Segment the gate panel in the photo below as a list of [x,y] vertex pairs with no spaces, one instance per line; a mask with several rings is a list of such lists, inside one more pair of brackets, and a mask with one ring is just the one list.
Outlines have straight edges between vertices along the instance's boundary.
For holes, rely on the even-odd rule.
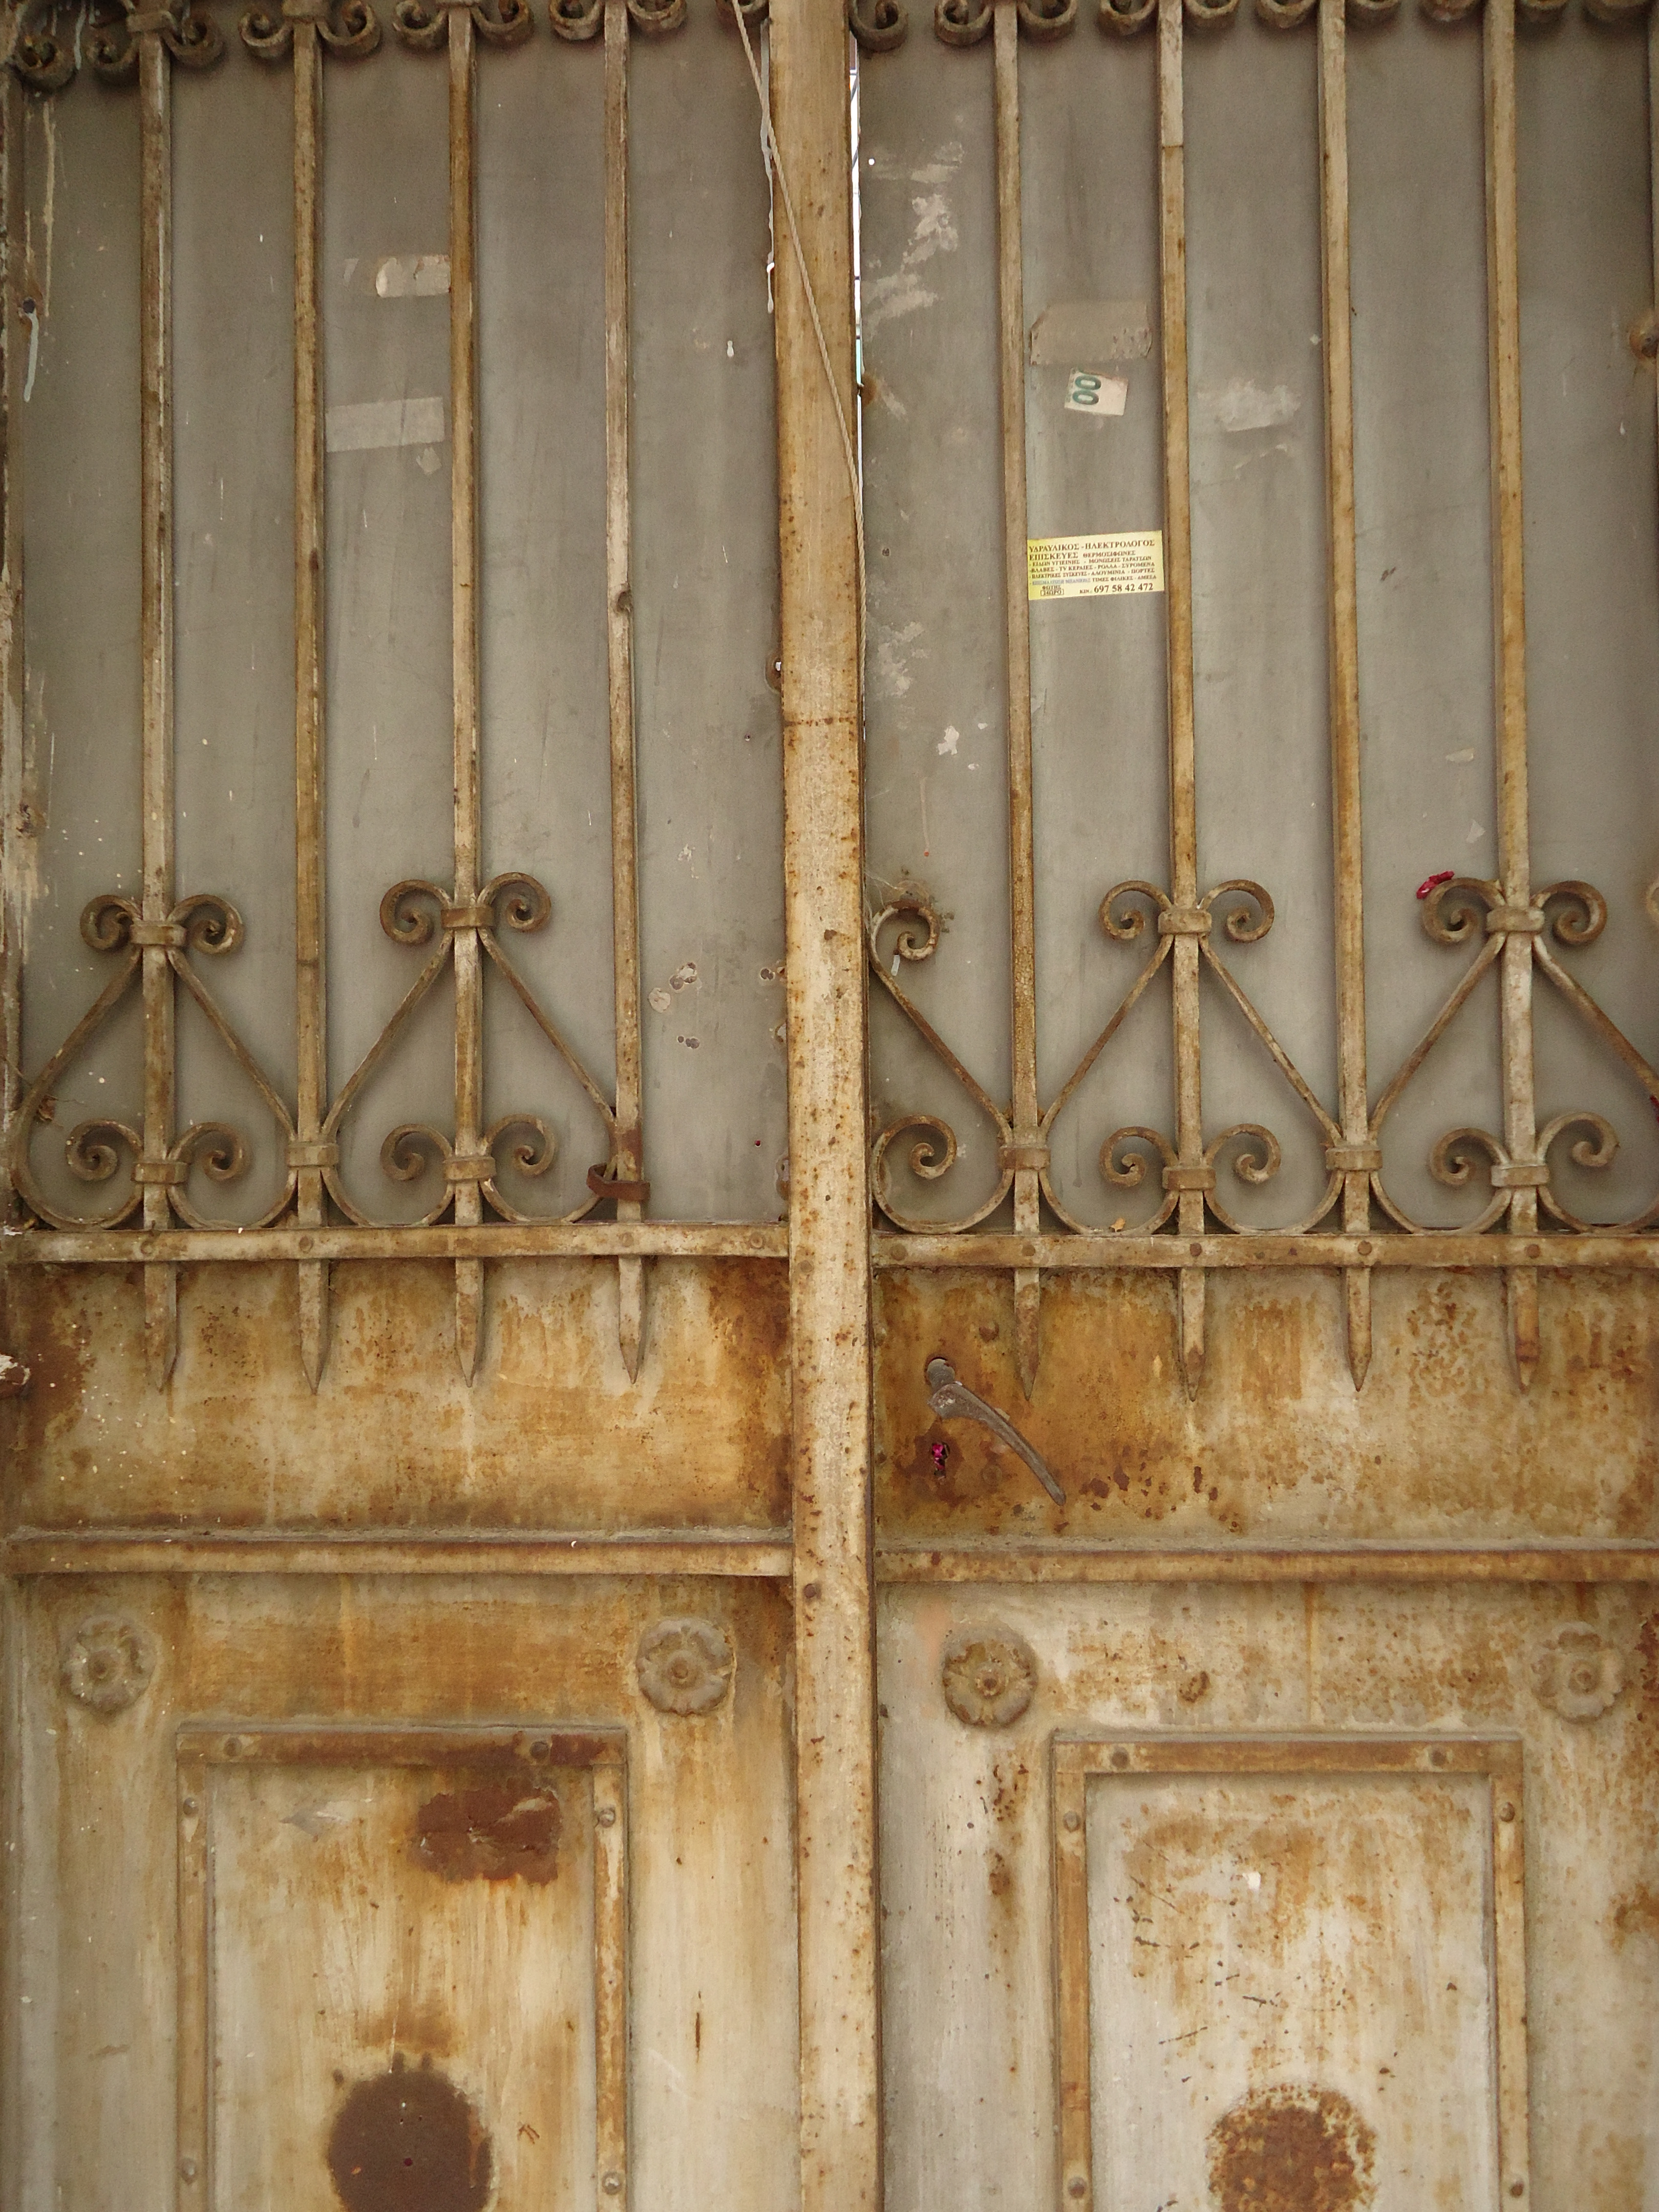
[[[25,1599],[20,1642],[24,1942],[18,1963],[21,2203],[258,2204],[355,2202],[349,2164],[416,2156],[430,2203],[788,2203],[795,2119],[793,1885],[787,1720],[788,1613],[775,1585],[682,1582],[214,1577],[44,1579]],[[477,2195],[471,2149],[486,2142],[495,2195]]]
[[[1651,2051],[1638,2021],[1649,1972],[1655,1613],[1649,1589],[1147,1583],[1149,1568],[1122,1559],[1111,1588],[889,1587],[882,1609],[890,2203],[1297,2203],[1498,2206],[1525,2172],[1528,2049],[1532,2126],[1530,2201],[1638,2208],[1652,2202]],[[1524,1934],[1517,1835],[1525,1828]]]
[[[1651,2205],[1656,2185],[1636,1921],[1651,1882],[1653,1056],[1650,719],[1633,701],[1656,633],[1649,41],[1609,9],[1302,5],[950,3],[860,68],[866,430],[872,547],[869,819],[878,1511],[890,2206],[1062,2206]],[[1565,702],[1591,655],[1598,738]]]

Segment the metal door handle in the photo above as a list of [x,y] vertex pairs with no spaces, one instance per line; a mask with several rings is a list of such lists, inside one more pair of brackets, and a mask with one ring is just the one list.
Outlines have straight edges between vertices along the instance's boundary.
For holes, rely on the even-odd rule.
[[953,1366],[941,1356],[934,1356],[926,1364],[925,1379],[930,1389],[929,1406],[940,1419],[966,1419],[979,1422],[1021,1457],[1051,1498],[1063,1506],[1066,1496],[1038,1452],[1025,1440],[1000,1412],[958,1380]]

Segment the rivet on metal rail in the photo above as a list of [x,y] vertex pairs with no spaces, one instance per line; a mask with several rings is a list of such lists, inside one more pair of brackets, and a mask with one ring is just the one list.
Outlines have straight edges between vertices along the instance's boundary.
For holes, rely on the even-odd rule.
[[1066,1504],[1066,1493],[1034,1448],[1025,1440],[1001,1413],[959,1381],[951,1364],[940,1355],[928,1359],[925,1370],[931,1410],[942,1419],[963,1419],[978,1421],[1022,1458],[1049,1495],[1060,1504]]

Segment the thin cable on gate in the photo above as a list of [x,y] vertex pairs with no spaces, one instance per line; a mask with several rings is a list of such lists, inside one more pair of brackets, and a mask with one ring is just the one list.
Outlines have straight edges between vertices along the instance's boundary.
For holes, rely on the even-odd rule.
[[731,0],[731,10],[736,21],[761,111],[763,143],[777,180],[784,206],[793,252],[805,291],[820,356],[835,410],[845,459],[854,514],[858,592],[857,638],[860,711],[861,715],[866,653],[866,589],[864,523],[860,476],[855,452],[811,278],[806,266],[790,191],[745,21],[744,0]]

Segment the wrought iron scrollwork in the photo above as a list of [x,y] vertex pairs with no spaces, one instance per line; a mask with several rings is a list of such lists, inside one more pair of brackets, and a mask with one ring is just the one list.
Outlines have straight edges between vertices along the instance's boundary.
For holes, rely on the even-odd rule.
[[[198,1167],[214,1182],[228,1183],[245,1174],[251,1157],[244,1135],[225,1122],[192,1123],[169,1142],[147,1148],[140,1133],[117,1118],[100,1117],[76,1124],[65,1139],[64,1164],[76,1180],[92,1186],[112,1181],[125,1157],[130,1163],[131,1184],[113,1210],[84,1216],[54,1205],[41,1190],[29,1157],[34,1135],[58,1083],[140,979],[145,951],[155,947],[289,1139],[295,1132],[288,1109],[204,985],[189,955],[222,957],[235,951],[244,939],[242,918],[229,901],[216,894],[194,894],[178,902],[163,921],[145,921],[138,901],[125,894],[106,892],[88,901],[79,923],[82,939],[95,952],[119,956],[120,965],[94,1003],[27,1087],[12,1125],[6,1161],[14,1188],[37,1218],[59,1229],[115,1228],[132,1216],[148,1184],[165,1188],[170,1209],[191,1228],[222,1226],[198,1210],[189,1197],[189,1178]],[[292,1194],[291,1178],[258,1226],[279,1218]]]
[[[1000,1156],[1014,1139],[1013,1124],[925,1017],[891,971],[904,963],[921,964],[934,957],[941,939],[940,917],[925,894],[904,890],[872,914],[866,925],[871,968],[878,981],[935,1055],[950,1071],[997,1133]],[[903,1136],[916,1134],[907,1160],[911,1172],[923,1182],[938,1182],[957,1164],[958,1143],[951,1124],[931,1112],[903,1114],[878,1132],[871,1150],[871,1178],[876,1205],[897,1227],[921,1233],[947,1233],[972,1227],[995,1210],[1012,1187],[1014,1168],[1004,1163],[993,1195],[970,1212],[941,1223],[906,1212],[892,1190],[889,1159],[892,1148]],[[884,949],[883,933],[892,928],[891,945]]]
[[846,16],[848,29],[863,53],[892,52],[903,44],[908,31],[908,14],[902,0],[848,0]]
[[[994,0],[936,0],[933,19],[935,35],[945,45],[962,48],[977,44],[990,33],[994,21]],[[1068,35],[1074,29],[1078,14],[1078,0],[1015,0],[1015,11],[1021,34],[1035,43],[1052,43]],[[866,43],[849,6],[849,24],[861,46]],[[870,15],[877,11],[865,0],[862,12]],[[902,32],[890,43],[900,44]]]
[[68,84],[76,70],[75,44],[58,36],[55,27],[58,9],[55,0],[29,0],[13,15],[9,47],[5,56],[7,66],[29,88],[41,94],[57,93]]
[[123,83],[134,80],[138,70],[139,41],[147,35],[158,37],[175,62],[198,70],[211,67],[222,58],[225,46],[218,25],[202,0],[184,0],[184,4],[169,6],[150,0],[150,4],[137,4],[137,0],[122,0],[119,8],[108,6],[107,0],[94,0],[86,33],[85,51],[94,71],[108,82]]
[[240,18],[239,31],[243,44],[258,58],[275,61],[285,58],[291,50],[295,24],[312,23],[323,44],[331,52],[348,58],[373,53],[380,43],[381,27],[370,0],[283,0],[275,10],[262,0],[254,0]]
[[478,36],[491,45],[506,47],[520,46],[530,38],[535,26],[528,0],[394,0],[392,15],[394,30],[402,43],[416,50],[430,51],[441,46],[447,38],[447,15],[452,7],[465,6]]
[[[474,901],[457,902],[442,886],[422,878],[404,879],[387,889],[380,903],[380,927],[393,942],[413,950],[430,949],[420,971],[384,1028],[336,1098],[323,1124],[323,1177],[330,1195],[348,1219],[361,1226],[387,1226],[362,1207],[343,1187],[339,1167],[340,1133],[366,1087],[452,959],[457,934],[468,930],[569,1069],[602,1121],[609,1136],[605,1182],[562,1218],[572,1223],[586,1218],[604,1197],[617,1195],[622,1133],[612,1106],[501,945],[501,930],[530,934],[544,927],[552,917],[552,898],[540,881],[525,872],[509,872],[490,880]],[[556,1139],[545,1120],[517,1111],[500,1118],[473,1143],[421,1123],[400,1123],[387,1134],[380,1150],[382,1170],[393,1182],[411,1182],[434,1164],[442,1170],[445,1189],[416,1225],[431,1225],[450,1210],[458,1184],[476,1183],[483,1201],[500,1218],[523,1223],[534,1218],[515,1208],[501,1189],[499,1148],[512,1136],[505,1156],[517,1174],[536,1179],[548,1173],[556,1158]]]
[[[1530,947],[1532,961],[1653,1099],[1659,1103],[1659,1074],[1559,961],[1550,941],[1571,953],[1599,939],[1608,921],[1606,900],[1594,884],[1566,878],[1540,891],[1530,907],[1510,907],[1496,881],[1455,876],[1425,887],[1419,908],[1424,933],[1441,945],[1480,948],[1418,1043],[1381,1095],[1370,1119],[1373,1143],[1395,1103],[1486,975],[1495,969],[1507,942],[1518,937]],[[1468,1127],[1448,1132],[1432,1147],[1428,1165],[1436,1180],[1449,1188],[1464,1188],[1480,1169],[1491,1181],[1492,1197],[1464,1231],[1473,1234],[1494,1225],[1507,1213],[1515,1189],[1536,1189],[1540,1206],[1565,1228],[1581,1232],[1635,1232],[1659,1219],[1659,1194],[1629,1219],[1605,1224],[1575,1214],[1552,1188],[1550,1153],[1571,1131],[1580,1131],[1567,1156],[1579,1168],[1595,1170],[1612,1166],[1620,1142],[1609,1122],[1586,1109],[1562,1114],[1539,1132],[1530,1156],[1516,1157],[1492,1133]],[[1402,1230],[1419,1233],[1430,1227],[1410,1216],[1386,1187],[1379,1164],[1370,1176],[1374,1195],[1390,1219]]]

